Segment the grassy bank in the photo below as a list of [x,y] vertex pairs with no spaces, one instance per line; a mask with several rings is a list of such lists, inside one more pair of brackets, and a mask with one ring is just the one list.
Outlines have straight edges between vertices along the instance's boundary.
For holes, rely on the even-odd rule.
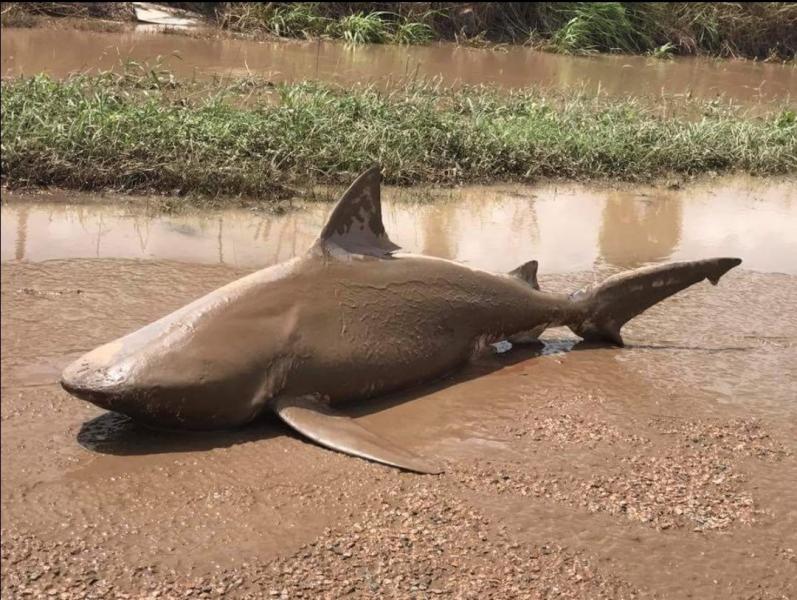
[[3,2],[0,5],[0,22],[3,26],[22,27],[31,27],[40,24],[42,19],[50,17],[65,18],[75,23],[96,20],[124,22],[131,22],[135,20],[135,14],[132,3],[127,2]]
[[526,181],[539,178],[644,180],[663,176],[737,170],[760,175],[797,171],[797,118],[787,109],[766,118],[748,118],[738,109],[713,103],[690,103],[686,116],[662,119],[659,110],[632,100],[620,101],[584,96],[557,97],[530,90],[505,95],[478,87],[455,92],[416,82],[390,94],[373,88],[338,90],[313,84],[274,86],[244,80],[197,91],[192,83],[181,83],[154,71],[145,76],[118,75],[81,76],[58,82],[41,76],[2,83],[2,179],[9,186],[50,185],[91,190],[106,189],[211,195],[278,195],[285,186],[341,182],[375,162],[381,162],[388,182],[407,184],[426,182]]
[[[793,60],[797,51],[797,4],[785,2],[492,2],[464,3],[438,2],[165,2],[170,5],[203,13],[207,20],[229,30],[245,34],[305,38],[325,37],[341,39],[353,44],[368,43],[424,44],[434,40],[452,40],[469,45],[501,43],[525,44],[556,52],[583,54],[598,52],[642,53],[664,58],[677,54]],[[7,26],[34,26],[42,15],[60,17],[130,20],[134,18],[131,3],[32,3],[2,2],[2,25]]]
[[329,36],[355,42],[386,43],[424,43],[434,39],[454,40],[467,44],[480,44],[488,41],[528,44],[559,52],[580,54],[598,52],[647,53],[661,57],[677,54],[701,54],[755,58],[793,59],[797,50],[797,4],[781,2],[733,3],[693,2],[586,2],[468,3],[413,2],[409,3],[312,2],[270,3],[204,3],[205,8],[213,7],[222,25],[233,30],[263,32],[290,37]]

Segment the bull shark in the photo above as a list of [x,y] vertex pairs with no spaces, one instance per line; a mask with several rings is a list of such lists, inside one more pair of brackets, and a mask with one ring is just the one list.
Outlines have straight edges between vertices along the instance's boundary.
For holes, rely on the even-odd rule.
[[242,426],[270,410],[296,432],[330,449],[415,472],[436,473],[442,471],[435,461],[405,449],[336,411],[340,403],[364,400],[441,377],[461,366],[488,344],[503,340],[527,341],[536,339],[547,327],[566,326],[583,339],[622,346],[621,328],[627,321],[669,296],[705,279],[716,285],[722,275],[742,262],[737,258],[715,258],[653,266],[625,272],[568,295],[542,291],[537,280],[538,263],[532,260],[507,273],[492,273],[440,258],[404,253],[389,238],[383,225],[380,196],[381,174],[375,166],[359,176],[338,201],[316,241],[305,254],[241,278],[140,329],[85,354],[62,371],[61,386],[72,395],[152,427],[208,430]]

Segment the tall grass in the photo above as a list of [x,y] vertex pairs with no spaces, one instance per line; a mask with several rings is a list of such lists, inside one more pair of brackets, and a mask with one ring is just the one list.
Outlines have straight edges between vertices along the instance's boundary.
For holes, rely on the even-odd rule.
[[648,3],[649,20],[661,23],[655,32],[660,41],[671,40],[681,53],[702,53],[725,56],[741,56],[763,58],[775,56],[793,60],[797,49],[797,4],[792,2],[756,2],[734,3],[693,2],[689,3],[672,3],[669,11],[655,3]]
[[379,12],[363,13],[359,12],[350,15],[346,15],[337,22],[337,33],[348,42],[354,44],[379,43],[385,43],[390,38],[390,33],[384,17],[384,13]]
[[371,43],[425,44],[433,39],[433,29],[423,22],[432,12],[417,15],[418,20],[406,18],[397,13],[384,11],[362,10],[342,13],[333,18],[329,16],[326,3],[310,2],[289,3],[229,3],[219,14],[223,26],[236,31],[260,31],[283,37],[321,37],[342,38],[348,43],[357,45]]
[[4,2],[0,8],[3,13],[10,12],[24,11],[28,14],[76,18],[95,18],[125,20],[130,21],[135,20],[135,14],[132,3],[125,2]]
[[[797,3],[779,2],[712,3],[708,2],[606,2],[398,3],[326,2],[321,3],[220,3],[219,11],[225,24],[233,29],[246,30],[259,29],[290,37],[304,37],[307,33],[369,41],[412,43],[425,43],[431,39],[486,40],[497,42],[533,42],[559,52],[580,53],[616,51],[645,54],[670,43],[671,53],[793,59],[797,50]],[[279,24],[280,18],[295,12],[319,26],[287,27]],[[341,21],[348,21],[350,26],[340,27]],[[408,29],[419,35],[408,36]]]
[[[205,3],[172,3],[215,15],[221,26],[236,31],[299,38],[320,37],[345,38],[351,43],[427,43],[434,39],[449,39],[472,45],[496,42],[529,43],[560,52],[576,53],[611,52],[652,53],[665,46],[669,49],[665,54],[702,54],[768,59],[794,59],[797,48],[797,3],[788,2],[433,2],[209,2]],[[133,20],[132,3],[91,2],[43,3],[3,2],[0,16],[3,26],[32,26],[39,22],[38,15],[107,18]]]
[[238,31],[256,31],[269,33],[281,37],[293,37],[308,38],[325,34],[333,21],[319,13],[319,3],[305,2],[280,4],[270,3],[258,3],[254,2],[231,5],[221,14],[221,22],[224,27]]
[[294,3],[287,6],[278,6],[274,7],[266,22],[273,33],[278,36],[291,37],[309,37],[322,34],[327,30],[331,20],[319,15],[317,3]]
[[434,39],[434,32],[431,26],[424,22],[404,20],[398,23],[392,37],[394,43],[411,45],[426,44],[430,42]]
[[[388,93],[370,87],[341,90],[314,84],[281,85],[274,88],[232,84],[200,94],[189,85],[159,74],[158,80],[169,85],[154,85],[150,76],[81,76],[58,82],[43,76],[2,83],[2,178],[9,186],[52,185],[86,189],[151,190],[194,194],[271,196],[294,182],[336,182],[378,161],[383,165],[387,180],[395,183],[529,180],[539,177],[640,180],[674,173],[689,174],[735,170],[763,174],[794,172],[797,168],[797,123],[793,110],[762,118],[748,118],[738,110],[716,103],[691,105],[700,118],[659,119],[658,112],[632,100],[607,102],[590,96],[551,96],[530,89],[503,95],[491,89],[469,88],[453,92],[424,82]],[[241,91],[262,94],[241,103]]]
[[569,53],[587,53],[601,51],[608,52],[615,51],[634,53],[645,51],[653,47],[652,38],[635,25],[625,5],[619,2],[581,2],[568,9],[575,15],[553,35],[552,48]]

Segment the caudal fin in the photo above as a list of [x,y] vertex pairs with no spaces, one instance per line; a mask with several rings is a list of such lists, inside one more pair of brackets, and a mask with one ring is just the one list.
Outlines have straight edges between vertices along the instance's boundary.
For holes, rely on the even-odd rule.
[[674,263],[637,269],[612,276],[603,282],[580,290],[570,296],[571,300],[582,306],[577,321],[567,324],[572,331],[586,340],[612,343],[621,347],[624,343],[619,331],[626,322],[655,304],[692,285],[707,278],[714,286],[725,273],[742,262],[739,258],[715,258],[689,262]]

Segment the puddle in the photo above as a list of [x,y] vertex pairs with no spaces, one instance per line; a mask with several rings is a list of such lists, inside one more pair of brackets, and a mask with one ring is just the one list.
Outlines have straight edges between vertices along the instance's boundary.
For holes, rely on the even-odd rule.
[[[596,188],[569,184],[564,185],[467,187],[450,190],[385,190],[384,219],[393,240],[408,251],[453,259],[496,271],[507,271],[532,258],[539,259],[542,273],[589,271],[602,266],[631,268],[667,260],[686,260],[709,256],[742,256],[746,270],[797,274],[797,182],[734,177],[701,182],[676,191],[649,187]],[[278,216],[242,209],[184,212],[176,214],[147,214],[144,201],[117,205],[92,202],[85,194],[62,192],[35,195],[36,203],[23,194],[5,193],[2,209],[2,241],[0,255],[3,261],[39,261],[62,258],[119,258],[179,261],[256,268],[286,260],[304,251],[314,241],[332,205],[318,202]]]
[[1,73],[6,76],[44,72],[60,78],[73,72],[89,72],[117,68],[124,60],[151,61],[161,56],[167,67],[182,76],[228,75],[232,76],[257,75],[276,81],[322,80],[344,85],[367,83],[385,85],[410,78],[440,78],[444,85],[487,84],[507,88],[537,86],[562,90],[584,89],[614,96],[684,96],[710,99],[720,96],[748,105],[790,102],[797,94],[797,67],[744,61],[685,58],[666,61],[637,56],[573,57],[540,52],[521,47],[511,47],[503,51],[471,49],[445,43],[426,46],[403,46],[383,45],[356,47],[329,41],[280,41],[260,42],[226,39],[205,39],[143,31],[104,33],[86,31],[4,28],[0,45]]

